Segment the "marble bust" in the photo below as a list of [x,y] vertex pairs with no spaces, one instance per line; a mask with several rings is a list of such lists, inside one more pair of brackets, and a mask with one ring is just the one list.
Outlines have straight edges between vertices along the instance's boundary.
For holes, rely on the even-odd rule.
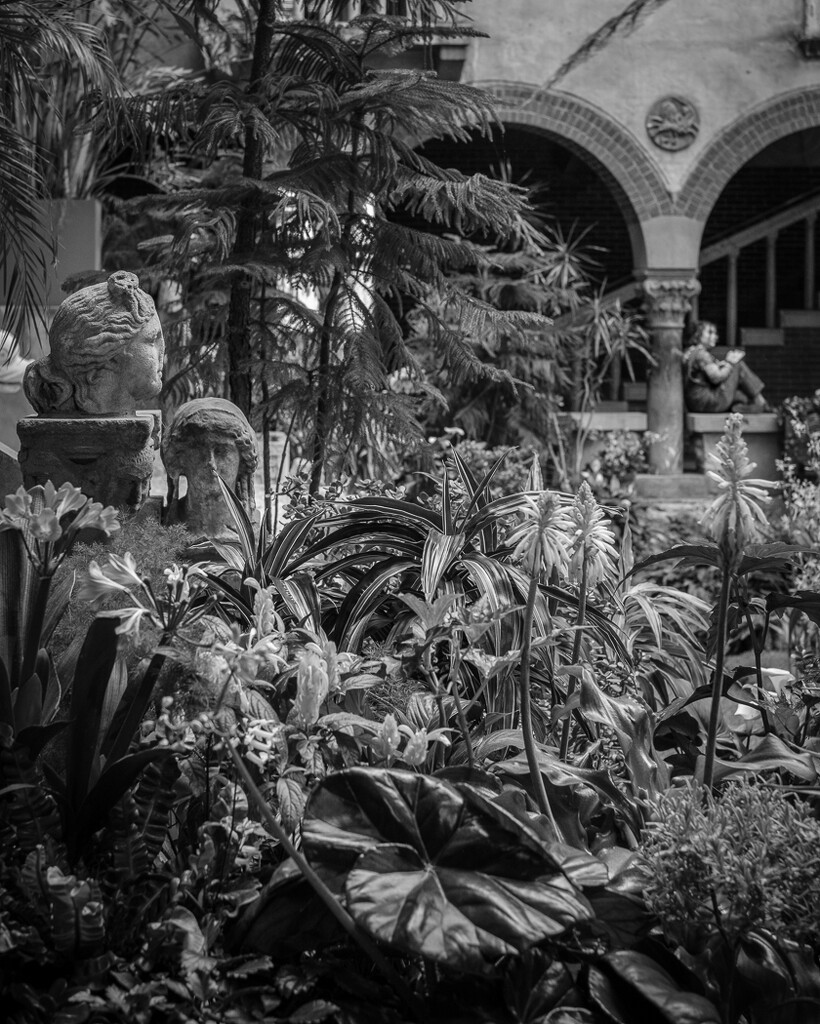
[[[163,439],[162,455],[169,481],[167,522],[184,522],[194,538],[225,539],[234,535],[233,522],[219,486],[219,476],[234,490],[251,518],[255,511],[253,476],[257,463],[256,435],[241,410],[231,402],[218,398],[203,398],[190,401],[180,407]],[[187,483],[187,494],[179,499],[179,481],[184,475]]]
[[59,306],[49,331],[50,354],[28,367],[24,380],[24,390],[32,406],[42,416],[75,417],[133,416],[137,409],[153,402],[161,391],[164,342],[160,322],[152,298],[140,288],[137,276],[125,271],[116,271],[104,282],[83,288],[68,296]]

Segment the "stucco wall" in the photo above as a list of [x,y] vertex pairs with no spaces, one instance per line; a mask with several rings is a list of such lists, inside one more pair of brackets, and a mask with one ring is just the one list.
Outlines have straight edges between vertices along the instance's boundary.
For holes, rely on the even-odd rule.
[[[563,79],[557,87],[601,108],[622,125],[655,161],[670,192],[677,193],[711,140],[739,117],[780,93],[820,86],[820,62],[805,60],[796,45],[803,19],[803,0],[669,0],[627,37],[617,38]],[[590,33],[625,8],[624,0],[474,0],[469,9],[476,28],[491,36],[471,43],[463,77],[469,81],[502,80],[539,84],[545,82]],[[699,110],[701,126],[697,139],[688,149],[671,154],[651,144],[644,129],[647,110],[654,100],[672,92],[689,98]]]

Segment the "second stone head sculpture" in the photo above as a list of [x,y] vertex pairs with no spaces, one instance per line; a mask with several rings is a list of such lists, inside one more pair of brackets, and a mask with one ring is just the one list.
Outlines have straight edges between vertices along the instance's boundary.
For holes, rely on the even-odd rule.
[[[223,498],[219,483],[220,477],[235,491],[249,516],[253,517],[255,510],[253,477],[258,461],[256,435],[241,410],[231,402],[218,398],[203,398],[189,401],[179,408],[163,438],[162,455],[169,481],[168,522],[183,522],[195,539],[225,539],[233,534],[233,521]],[[180,477],[186,477],[187,495],[179,498]]]
[[48,416],[130,416],[157,397],[161,391],[164,342],[160,321],[152,298],[140,288],[137,276],[122,270],[111,274],[105,282],[83,288],[68,296],[59,306],[49,331],[50,354],[28,367],[24,381],[24,392],[37,413]]

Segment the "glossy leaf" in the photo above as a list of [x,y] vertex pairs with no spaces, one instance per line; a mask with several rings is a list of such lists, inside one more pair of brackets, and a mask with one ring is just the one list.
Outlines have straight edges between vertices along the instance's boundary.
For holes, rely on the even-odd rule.
[[427,956],[461,970],[480,971],[499,956],[521,950],[590,917],[588,902],[561,871],[537,816],[531,819],[523,808],[486,784],[454,783],[407,772],[355,768],[329,776],[318,785],[308,801],[302,828],[304,852],[313,868],[333,891],[345,893],[352,916],[376,937],[401,950]]
[[14,721],[14,717],[12,695],[12,687],[10,675],[4,659],[0,656],[0,725],[6,725],[13,726]]
[[110,618],[97,618],[88,631],[76,665],[71,694],[71,715],[72,721],[67,758],[67,793],[71,811],[76,812],[87,794],[92,777],[99,744],[101,720],[106,691],[117,656],[117,620]]
[[422,554],[421,575],[421,581],[425,599],[429,602],[433,600],[442,578],[454,560],[464,548],[465,536],[460,533],[441,533],[436,530],[431,530],[426,537]]
[[217,477],[219,485],[226,506],[233,521],[242,553],[246,562],[253,560],[255,555],[255,537],[252,523],[242,502],[238,496],[221,477]]
[[17,732],[40,725],[42,720],[42,695],[43,687],[38,674],[34,674],[15,691],[13,707],[14,713],[14,725]]
[[75,814],[67,818],[66,829],[70,854],[76,856],[90,836],[103,824],[108,813],[136,780],[147,765],[173,756],[173,752],[167,748],[154,747],[139,751],[107,765],[99,779],[85,798]]
[[720,553],[718,548],[713,545],[689,545],[683,544],[674,546],[644,559],[635,564],[628,575],[633,575],[644,569],[665,561],[679,561],[681,565],[707,565],[719,567],[720,563]]
[[771,592],[766,596],[766,611],[775,612],[790,609],[804,613],[815,625],[820,625],[820,594],[808,591],[799,591],[793,594],[783,594]]
[[674,1024],[721,1024],[721,1017],[716,1007],[702,995],[681,989],[672,976],[650,957],[634,951],[620,950],[607,955],[588,968],[587,985],[591,1000],[616,1024]]
[[733,762],[716,759],[715,781],[717,782],[744,772],[783,771],[790,773],[803,782],[813,784],[817,781],[820,764],[820,755],[786,742],[772,733],[761,739],[756,746]]
[[408,845],[382,844],[359,857],[344,886],[349,910],[358,923],[378,939],[399,950],[413,952],[457,970],[480,972],[499,957],[526,949],[540,941],[563,932],[588,915],[586,902],[564,875],[557,874],[527,882],[496,877],[479,872],[432,866]]
[[662,758],[656,754],[652,741],[652,716],[647,708],[628,698],[615,698],[605,694],[586,673],[581,684],[581,697],[580,708],[584,715],[613,729],[624,754],[629,771],[631,783],[636,794],[643,793],[650,796],[668,787],[669,781],[668,769]]
[[784,570],[792,563],[796,554],[820,555],[819,549],[806,545],[799,545],[782,542],[752,546],[747,549],[737,568],[737,575],[742,576],[754,572],[767,572]]
[[573,987],[573,977],[566,965],[538,950],[517,957],[510,963],[505,980],[504,993],[507,1005],[516,1024],[543,1024],[546,1016]]
[[296,554],[305,542],[307,537],[318,518],[318,514],[307,516],[286,525],[275,538],[264,555],[263,564],[266,574],[271,577],[281,577],[287,574],[295,561]]
[[234,923],[228,922],[224,939],[231,953],[238,950],[266,953],[272,956],[280,956],[322,947],[339,941],[345,934],[293,861],[288,860],[279,865],[256,899],[250,902]]
[[295,831],[299,824],[305,804],[305,791],[297,778],[290,776],[281,776],[276,781],[276,792],[277,802],[284,826],[290,832]]

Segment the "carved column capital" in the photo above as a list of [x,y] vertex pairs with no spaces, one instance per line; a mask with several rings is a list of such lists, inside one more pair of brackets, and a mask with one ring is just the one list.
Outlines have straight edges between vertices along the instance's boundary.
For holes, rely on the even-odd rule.
[[652,275],[646,277],[642,283],[646,313],[652,328],[682,328],[686,314],[691,308],[692,299],[699,294],[701,285],[695,276],[672,276]]

